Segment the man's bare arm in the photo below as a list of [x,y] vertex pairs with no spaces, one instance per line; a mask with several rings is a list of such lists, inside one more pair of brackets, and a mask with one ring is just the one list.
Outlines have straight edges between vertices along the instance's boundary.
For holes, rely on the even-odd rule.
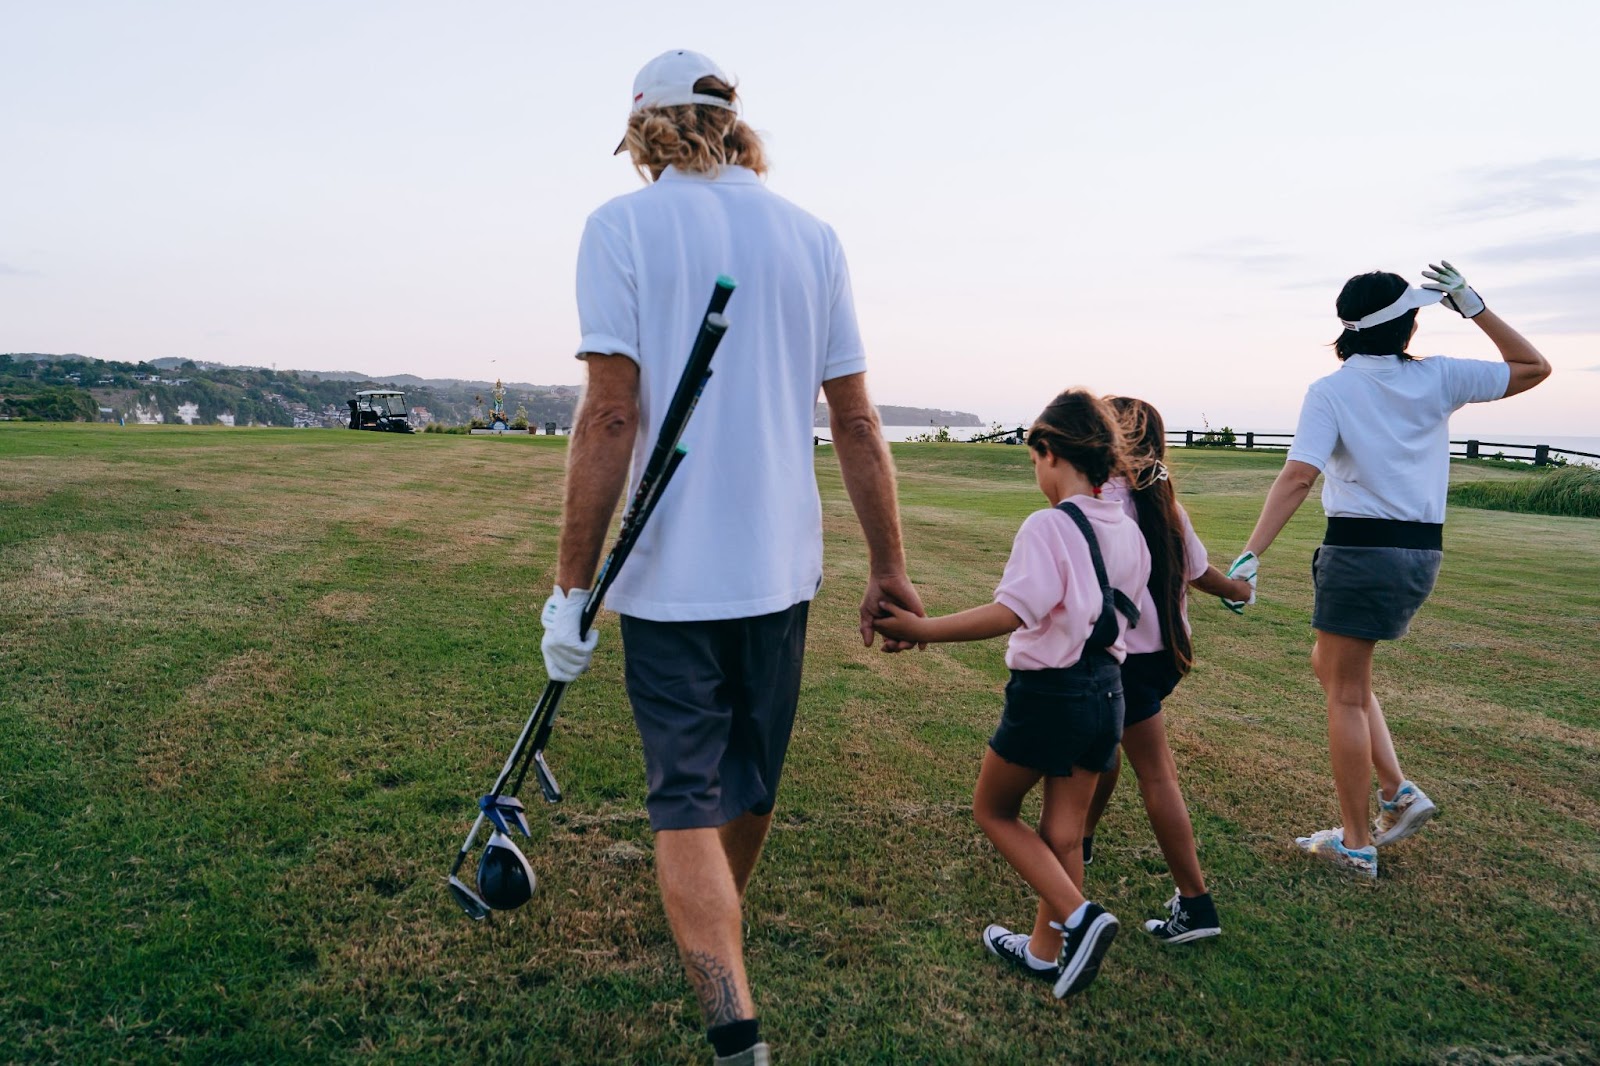
[[604,539],[625,484],[639,423],[639,377],[637,365],[626,356],[589,354],[586,358],[588,381],[576,412],[568,450],[562,524],[557,563],[557,584],[565,590],[589,588],[598,566]]
[[[907,576],[898,509],[893,461],[881,429],[878,413],[867,391],[864,373],[832,379],[822,385],[829,409],[833,441],[844,484],[867,541],[870,573],[867,591],[860,609],[860,630],[864,644],[870,646],[875,634],[872,623],[879,612],[878,602],[889,599],[919,616],[925,613],[918,595]],[[907,645],[886,640],[886,650],[900,650]]]

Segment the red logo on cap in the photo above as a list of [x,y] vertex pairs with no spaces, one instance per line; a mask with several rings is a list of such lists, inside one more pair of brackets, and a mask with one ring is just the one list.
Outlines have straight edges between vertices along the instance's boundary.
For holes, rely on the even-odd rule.
[[645,94],[642,91],[634,96],[633,101],[637,102],[642,99]]

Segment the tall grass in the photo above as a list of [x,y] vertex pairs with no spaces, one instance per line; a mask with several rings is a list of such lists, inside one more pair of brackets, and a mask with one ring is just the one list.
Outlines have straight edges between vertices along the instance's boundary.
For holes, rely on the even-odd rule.
[[1513,480],[1473,481],[1453,486],[1449,495],[1450,502],[1458,505],[1488,509],[1562,516],[1600,518],[1600,468],[1584,466],[1569,466],[1547,474]]

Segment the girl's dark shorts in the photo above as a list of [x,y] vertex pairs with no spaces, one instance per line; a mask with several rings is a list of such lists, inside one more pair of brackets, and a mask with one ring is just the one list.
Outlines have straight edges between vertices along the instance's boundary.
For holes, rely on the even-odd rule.
[[1125,701],[1124,730],[1153,717],[1162,710],[1162,701],[1172,693],[1182,676],[1177,670],[1171,653],[1166,650],[1152,653],[1130,654],[1124,660],[1121,670]]
[[1324,544],[1315,551],[1312,562],[1314,596],[1312,624],[1316,630],[1367,640],[1394,640],[1406,635],[1411,620],[1432,591],[1441,566],[1442,551],[1432,549]]
[[747,618],[693,622],[656,622],[623,615],[621,622],[627,691],[643,745],[648,791],[646,805],[651,827],[656,831],[718,827],[746,813],[765,815],[773,810],[798,701],[809,603],[805,601],[777,613]]
[[1119,663],[1105,654],[1092,663],[1081,662],[1065,669],[1012,671],[1005,692],[1005,706],[999,726],[989,741],[990,748],[1005,761],[1052,776],[1070,776],[1076,767],[1099,774],[1111,769],[1122,733],[1124,708],[1122,675]]

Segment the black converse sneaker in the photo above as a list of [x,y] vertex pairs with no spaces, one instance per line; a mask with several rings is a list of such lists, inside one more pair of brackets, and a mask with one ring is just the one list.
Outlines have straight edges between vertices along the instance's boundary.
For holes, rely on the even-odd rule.
[[1054,994],[1057,999],[1081,992],[1093,981],[1098,972],[1102,958],[1117,934],[1119,927],[1118,919],[1096,903],[1090,902],[1082,919],[1076,927],[1069,928],[1063,923],[1050,923],[1063,933],[1063,943],[1058,960],[1060,971],[1054,986]]
[[1159,941],[1170,944],[1179,944],[1218,935],[1221,931],[1215,907],[1209,893],[1199,896],[1186,898],[1176,893],[1166,905],[1170,913],[1169,919],[1151,919],[1144,923],[1145,930]]
[[1027,947],[1031,939],[1028,933],[1015,933],[998,924],[991,924],[984,929],[982,936],[983,943],[989,952],[1008,962],[1030,977],[1053,981],[1059,976],[1059,966],[1053,964],[1044,968],[1037,968],[1028,960]]

